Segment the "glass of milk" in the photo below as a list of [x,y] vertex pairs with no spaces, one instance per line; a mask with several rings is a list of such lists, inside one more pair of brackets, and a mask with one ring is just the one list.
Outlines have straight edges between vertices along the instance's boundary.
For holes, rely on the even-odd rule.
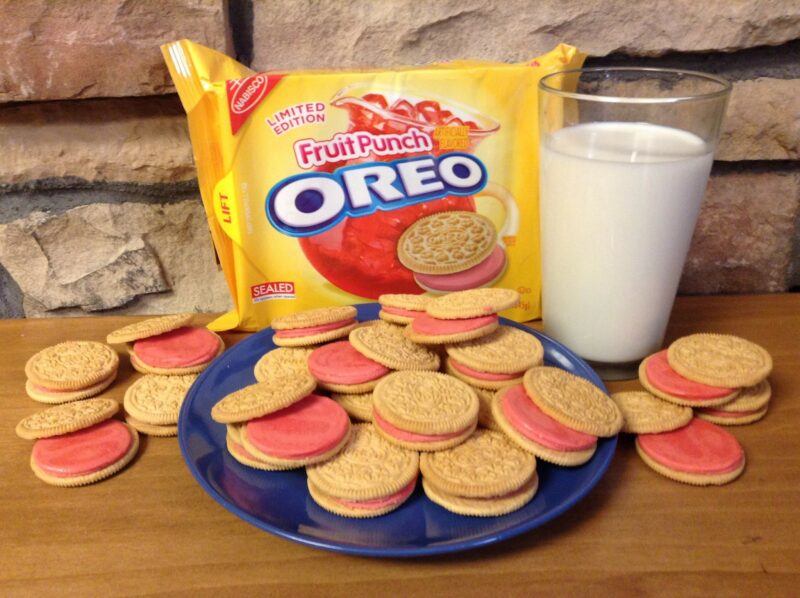
[[540,208],[543,320],[546,332],[588,360],[605,379],[633,378],[640,359],[660,349],[709,175],[731,84],[713,75],[681,70],[641,68],[588,68],[551,74],[542,79],[539,86],[540,162]]

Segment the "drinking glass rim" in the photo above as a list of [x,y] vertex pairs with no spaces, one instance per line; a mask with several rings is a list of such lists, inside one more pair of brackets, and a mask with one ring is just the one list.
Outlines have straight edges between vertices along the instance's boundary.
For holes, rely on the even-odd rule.
[[[548,74],[541,78],[538,85],[539,90],[554,94],[566,98],[580,100],[611,103],[659,104],[670,104],[693,101],[713,99],[728,95],[732,88],[731,82],[719,76],[699,71],[685,69],[654,67],[637,67],[595,67],[579,68],[563,70]],[[628,97],[565,91],[550,86],[546,83],[548,79],[561,75],[597,72],[615,72],[667,73],[687,75],[716,83],[722,85],[721,89],[710,92],[691,95],[668,97]]]

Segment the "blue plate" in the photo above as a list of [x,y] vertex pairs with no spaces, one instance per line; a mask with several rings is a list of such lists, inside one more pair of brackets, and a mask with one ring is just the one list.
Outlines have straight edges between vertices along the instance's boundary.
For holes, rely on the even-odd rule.
[[[617,442],[616,438],[600,440],[595,454],[589,462],[577,468],[565,468],[538,461],[539,489],[533,500],[521,509],[505,516],[488,518],[471,518],[450,513],[427,499],[419,484],[411,498],[395,512],[377,518],[360,520],[339,517],[322,509],[308,496],[305,471],[265,472],[245,467],[230,457],[225,448],[225,426],[211,421],[210,410],[215,403],[230,392],[255,382],[252,368],[264,353],[274,348],[271,329],[265,329],[240,342],[214,361],[199,377],[190,390],[180,412],[178,431],[180,448],[191,473],[207,493],[225,508],[247,522],[275,535],[317,548],[364,556],[397,557],[421,556],[461,551],[502,541],[533,529],[558,516],[574,505],[596,485],[610,464]],[[538,337],[544,346],[545,362],[586,378],[605,391],[602,381],[586,363],[563,346],[542,334],[504,319],[503,324],[521,329]],[[375,319],[379,308],[376,304],[358,305],[359,320]]]

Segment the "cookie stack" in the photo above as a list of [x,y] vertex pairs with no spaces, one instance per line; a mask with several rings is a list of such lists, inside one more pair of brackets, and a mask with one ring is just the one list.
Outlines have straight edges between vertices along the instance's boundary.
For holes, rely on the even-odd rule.
[[625,432],[637,434],[636,444],[637,452],[645,463],[659,473],[674,480],[695,485],[721,485],[736,479],[743,471],[745,464],[745,452],[733,435],[716,425],[742,425],[759,420],[766,414],[771,394],[770,386],[766,378],[772,370],[772,359],[768,352],[757,344],[731,335],[709,334],[695,334],[675,340],[668,349],[647,357],[639,367],[639,380],[648,392],[618,393],[612,396],[625,415]]
[[[398,508],[414,491],[418,460],[422,468],[424,491],[432,501],[453,512],[473,516],[492,516],[511,512],[528,503],[537,491],[536,456],[565,467],[584,463],[594,454],[598,437],[616,434],[623,420],[617,407],[607,396],[586,381],[558,369],[541,367],[544,350],[537,338],[512,327],[499,326],[498,311],[515,306],[520,296],[509,289],[482,289],[459,292],[432,299],[403,295],[381,296],[380,321],[356,323],[355,313],[338,308],[318,309],[279,319],[275,339],[284,330],[303,330],[289,338],[294,347],[281,347],[265,354],[254,367],[257,384],[231,394],[213,407],[212,418],[227,425],[227,449],[239,463],[264,470],[306,466],[310,496],[325,510],[347,517],[374,517]],[[328,400],[324,418],[331,430],[321,435],[321,444],[304,432],[324,425],[303,413],[291,413],[292,407],[310,399],[317,403]],[[338,422],[350,415],[354,423],[349,442]],[[421,330],[413,325],[425,319],[435,328]],[[330,330],[317,330],[327,322],[338,323]]]
[[123,402],[125,411],[125,420],[139,432],[153,436],[176,436],[179,412],[182,404],[191,386],[198,376],[194,374],[168,376],[147,374],[137,380],[126,389]]
[[102,343],[91,341],[67,341],[44,349],[31,357],[25,365],[26,383],[26,392],[28,396],[37,401],[50,404],[60,404],[95,396],[112,384],[117,375],[119,360],[117,353],[110,347]]
[[119,405],[115,400],[107,398],[95,398],[51,407],[25,418],[15,427],[18,437],[35,441],[31,454],[30,465],[35,475],[48,484],[65,487],[82,486],[104,479],[116,473],[132,460],[138,450],[139,442],[136,430],[124,423],[112,418],[119,409]]
[[147,319],[134,323],[109,333],[106,340],[110,344],[125,344],[130,356],[131,365],[140,373],[158,375],[183,375],[196,374],[204,370],[225,348],[223,340],[213,332],[204,327],[190,326],[193,314],[176,314]]
[[329,398],[313,393],[316,383],[310,375],[299,375],[292,378],[278,378],[247,386],[225,397],[212,408],[211,415],[214,420],[227,425],[227,447],[230,454],[242,464],[265,470],[289,470],[328,460],[345,446],[350,435],[350,420],[342,407]]

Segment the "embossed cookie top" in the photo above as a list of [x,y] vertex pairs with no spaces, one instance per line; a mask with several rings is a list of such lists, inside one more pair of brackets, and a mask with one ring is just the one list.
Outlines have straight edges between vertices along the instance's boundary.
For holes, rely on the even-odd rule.
[[564,425],[578,431],[597,436],[613,436],[619,432],[623,423],[622,413],[613,401],[603,392],[587,380],[554,367],[537,367],[527,371],[523,379],[523,384],[528,395],[543,412]]
[[519,303],[520,297],[518,292],[510,289],[498,288],[482,288],[455,292],[433,299],[426,308],[426,312],[432,317],[442,319],[458,319],[478,317],[496,313],[514,307]]
[[322,490],[334,497],[355,500],[366,500],[378,498],[393,494],[405,487],[417,476],[419,460],[418,452],[405,449],[387,441],[377,432],[372,424],[357,424],[352,427],[351,437],[345,448],[335,457],[323,463],[306,467],[309,480]]
[[309,327],[354,319],[357,314],[356,308],[352,306],[336,306],[319,308],[303,311],[278,317],[272,320],[271,327],[275,330],[284,330]]
[[275,378],[293,377],[297,375],[302,375],[309,374],[307,364],[308,357],[311,353],[313,349],[305,348],[285,348],[281,347],[268,352],[259,359],[254,367],[254,374],[257,381],[265,381]]
[[445,274],[463,271],[478,264],[490,255],[497,243],[497,233],[492,222],[487,218],[474,212],[464,211],[448,211],[434,214],[420,219],[406,229],[398,241],[397,248],[398,258],[405,267],[415,272],[425,274]]
[[107,378],[117,369],[119,362],[118,354],[109,346],[99,342],[89,341],[67,341],[45,348],[31,357],[25,365],[26,376],[35,384],[52,390],[78,390],[95,384]]
[[460,496],[471,497],[491,497],[511,492],[519,488],[533,476],[536,470],[536,460],[534,456],[518,447],[504,433],[488,430],[478,430],[467,440],[458,446],[441,451],[421,454],[420,466],[423,476],[437,487],[446,492]]
[[287,407],[311,393],[316,386],[314,379],[309,375],[299,375],[293,378],[282,378],[258,383],[244,387],[228,395],[214,405],[211,411],[212,419],[220,423],[237,423],[260,417]]
[[398,370],[438,370],[440,363],[439,356],[432,351],[409,340],[403,333],[403,327],[379,321],[371,325],[357,328],[350,333],[349,339],[354,348],[367,357],[387,367]]
[[385,306],[418,311],[424,311],[426,306],[433,298],[427,295],[407,294],[381,294],[378,299],[380,305]]
[[669,346],[667,356],[670,366],[681,375],[691,380],[705,384],[722,387],[740,387],[756,385],[768,376],[773,366],[771,355],[762,347],[745,339],[731,335],[701,333],[679,338]]
[[107,343],[114,344],[126,343],[145,338],[157,335],[189,325],[193,318],[193,314],[189,313],[176,314],[168,315],[147,319],[127,325],[108,334],[107,339]]
[[462,431],[476,421],[479,407],[479,399],[472,388],[454,377],[436,372],[422,372],[403,371],[390,374],[380,381],[373,392],[373,407],[388,423],[405,430],[426,434],[442,434]]
[[521,372],[542,363],[544,352],[541,342],[533,335],[509,326],[501,326],[496,330],[485,337],[446,346],[447,353],[450,357],[467,366],[476,370],[494,373],[512,373]]
[[25,439],[35,439],[56,436],[79,430],[96,424],[112,417],[119,409],[119,403],[113,399],[101,397],[68,403],[49,408],[29,416],[20,421],[15,430],[18,436]]
[[145,375],[129,386],[124,397],[124,405],[126,412],[138,420],[147,424],[159,425],[177,424],[179,411],[189,389],[198,375],[163,376],[159,375]]
[[645,391],[627,391],[613,394],[611,398],[616,404],[622,413],[624,421],[622,429],[625,433],[640,434],[660,433],[677,429],[689,423],[693,416],[692,408],[666,402]]

